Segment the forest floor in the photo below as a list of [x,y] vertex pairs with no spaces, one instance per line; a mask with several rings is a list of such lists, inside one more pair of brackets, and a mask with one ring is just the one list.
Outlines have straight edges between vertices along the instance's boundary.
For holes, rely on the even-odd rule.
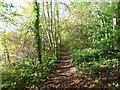
[[47,74],[49,78],[47,80],[40,83],[40,89],[43,90],[49,89],[52,88],[56,88],[58,89],[61,88],[59,89],[64,88],[84,88],[86,87],[84,83],[85,83],[85,78],[83,78],[79,79],[77,75],[77,69],[72,65],[72,61],[70,57],[70,55],[68,51],[69,51],[69,48],[67,47],[61,47],[61,50],[59,56],[60,59],[59,60],[55,65],[54,63],[54,69],[51,73]]
[[[94,76],[93,71],[87,71],[90,73],[86,73],[82,76],[77,76],[79,75],[78,72],[79,70],[73,66],[71,56],[70,58],[69,49],[68,47],[61,47],[61,50],[59,56],[59,61],[56,63],[55,63],[53,67],[54,67],[52,71],[51,72],[46,74],[49,78],[46,80],[41,81],[39,84],[39,86],[40,90],[48,90],[52,88],[56,89],[56,90],[77,89],[94,88],[110,88],[108,89],[113,90],[115,86],[111,84],[111,82],[116,81],[119,79],[119,74],[118,69],[112,69],[111,71],[111,69],[107,71],[104,73],[100,74],[96,76]],[[87,68],[83,67],[83,71]],[[31,89],[34,90],[38,90],[36,89]],[[115,89],[118,90],[120,89]]]

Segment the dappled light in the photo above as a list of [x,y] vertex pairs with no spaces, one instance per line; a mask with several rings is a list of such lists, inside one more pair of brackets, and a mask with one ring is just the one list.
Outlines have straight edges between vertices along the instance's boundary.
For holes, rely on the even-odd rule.
[[120,1],[116,2],[81,2],[78,0],[18,0],[18,4],[16,1],[13,3],[14,0],[9,0],[9,2],[6,0],[1,0],[0,3],[0,56],[0,89],[5,90],[55,90],[69,90],[93,89],[97,90],[98,89],[119,90],[120,86]]

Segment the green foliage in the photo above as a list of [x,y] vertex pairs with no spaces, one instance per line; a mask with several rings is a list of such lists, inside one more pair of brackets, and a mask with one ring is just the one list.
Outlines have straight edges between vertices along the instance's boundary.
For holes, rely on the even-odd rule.
[[[80,64],[86,62],[90,62],[92,60],[93,61],[97,58],[99,58],[98,52],[99,54],[100,50],[94,49],[85,49],[83,50],[73,50],[72,53],[73,53],[72,56],[74,61],[75,59],[74,63],[75,65]],[[93,60],[93,58],[94,58],[94,59]]]
[[99,67],[117,67],[119,62],[119,60],[118,53],[120,52],[116,52],[108,51],[108,52],[96,49],[86,49],[82,50],[76,50],[72,51],[73,55],[72,53],[73,61],[74,65],[81,65],[90,67],[94,66]]
[[[56,61],[56,57],[55,53],[58,53],[55,49],[60,47],[56,45],[58,45],[60,41],[59,42],[60,37],[58,33],[60,31],[58,27],[59,21],[59,16],[58,5],[57,6],[56,4],[54,8],[47,8],[47,4],[49,7],[50,3],[51,2],[45,3],[44,7],[40,7],[38,6],[37,8],[38,3],[37,2],[34,3],[32,2],[31,1],[22,6],[13,6],[11,3],[10,5],[4,2],[0,1],[0,11],[1,9],[0,15],[1,15],[0,19],[4,24],[5,22],[5,28],[4,27],[0,27],[3,31],[5,29],[5,31],[0,32],[0,50],[1,48],[0,55],[0,62],[1,60],[4,67],[2,67],[4,71],[2,72],[3,80],[3,88],[7,88],[14,89],[12,88],[22,89],[25,87],[33,85],[37,83],[46,77],[45,73],[51,71],[53,63],[57,62]],[[52,11],[53,15],[52,17],[48,17],[46,11],[47,9]],[[52,3],[58,3],[56,1]],[[52,12],[48,12],[49,15]],[[39,3],[41,5],[44,3]],[[44,12],[43,8],[46,10]],[[55,20],[49,20],[51,19],[49,18],[53,19]],[[36,48],[38,50],[35,50],[35,46]],[[8,31],[8,30],[12,30],[13,31]],[[37,3],[36,6],[34,4]],[[38,63],[42,62],[42,64]],[[8,69],[9,67],[9,70],[5,70]],[[4,51],[7,50],[7,52]],[[42,52],[47,52],[45,53]]]
[[[47,77],[45,73],[51,71],[53,63],[55,63],[57,59],[55,53],[59,53],[54,50],[59,47],[58,45],[62,39],[61,43],[67,46],[71,47],[71,53],[73,60],[73,64],[78,68],[81,75],[89,74],[93,77],[99,79],[98,76],[108,73],[112,72],[115,78],[120,61],[120,48],[118,39],[120,34],[120,30],[116,27],[119,20],[117,11],[118,7],[118,2],[91,2],[93,3],[87,2],[70,2],[70,11],[63,17],[59,18],[59,6],[57,1],[53,2],[55,4],[51,5],[49,1],[41,5],[40,10],[37,6],[37,1],[35,10],[33,10],[34,6],[34,3],[29,2],[28,5],[21,7],[16,7],[0,1],[0,11],[1,9],[0,16],[1,14],[0,20],[4,22],[6,27],[13,27],[10,25],[15,25],[16,28],[14,28],[15,32],[5,32],[7,33],[0,32],[1,36],[0,37],[0,49],[2,49],[0,59],[4,65],[6,58],[11,62],[12,62],[11,67],[5,63],[6,67],[1,67],[5,69],[8,68],[10,69],[2,72],[3,84],[3,88],[18,89],[23,89],[32,85],[37,84],[41,80]],[[119,87],[118,82],[116,79],[110,81],[108,80],[109,84],[114,87]],[[98,83],[107,81],[107,79],[100,79]],[[97,85],[97,87],[102,87],[103,85],[102,83],[101,85]],[[7,52],[4,52],[6,48]],[[43,64],[38,64],[41,62]],[[35,49],[36,46],[37,52]],[[1,27],[0,28],[5,29]],[[37,12],[35,13],[32,12]],[[60,37],[61,34],[61,39]]]
[[[75,22],[74,25],[73,25],[69,27],[75,26],[75,28],[72,28],[71,34],[72,33],[71,37],[71,41],[69,41],[71,44],[71,48],[72,46],[71,52],[73,60],[73,64],[79,69],[80,76],[88,76],[99,79],[101,76],[100,75],[109,73],[109,76],[111,72],[115,74],[118,74],[118,68],[120,62],[119,61],[119,50],[118,41],[117,39],[119,35],[120,30],[117,30],[116,27],[115,22],[117,21],[113,21],[113,17],[115,19],[116,12],[115,11],[117,8],[117,3],[88,3],[84,4],[87,6],[81,5],[85,3],[82,3],[80,4],[77,2],[75,2],[79,4],[79,5],[75,4],[77,8],[73,10],[76,12],[71,13],[71,17],[73,15],[78,18],[73,18],[78,22],[76,22],[73,20],[71,21]],[[98,86],[97,84],[96,86],[98,87],[102,87],[103,85],[104,84],[100,84],[100,82],[109,82],[111,86],[115,87],[118,86],[118,82],[117,79],[111,80],[111,81],[107,79],[102,81],[102,79],[98,80],[100,81]],[[80,7],[85,8],[87,9],[85,10],[80,10],[84,13],[82,13],[79,11]],[[80,15],[84,15],[80,18],[79,17]],[[116,77],[114,76],[110,76],[111,77]],[[83,18],[86,17],[87,19]],[[82,25],[81,23],[82,20]],[[91,7],[92,5],[92,9]],[[76,27],[75,25],[76,23]],[[113,84],[114,82],[114,86]],[[74,7],[74,4],[73,5]],[[84,43],[81,43],[82,42]]]
[[2,76],[3,82],[2,80],[3,84],[3,88],[16,89],[22,89],[26,87],[29,87],[36,84],[41,80],[46,78],[45,73],[50,71],[52,68],[53,63],[57,62],[56,61],[56,59],[54,55],[47,54],[49,55],[44,56],[42,60],[42,64],[43,62],[42,66],[36,61],[38,60],[33,59],[30,57],[29,56],[24,59],[20,62],[16,63],[13,64],[13,68],[9,70],[3,71],[2,74],[3,78]]
[[43,65],[42,63],[43,67],[43,70],[46,71],[50,71],[51,67],[52,69],[52,64],[56,62],[57,59],[55,55],[54,54],[46,53],[47,54],[43,55],[42,60]]
[[[84,49],[82,50],[75,50],[71,51],[73,60],[73,64],[78,68],[79,72],[79,76],[82,77],[83,75],[83,78],[86,74],[89,77],[95,78],[99,80],[99,84],[95,86],[97,87],[95,88],[101,87],[102,83],[101,85],[100,82],[105,82],[105,83],[109,82],[109,84],[113,87],[114,87],[118,88],[119,86],[118,82],[120,82],[116,79],[103,79],[101,78],[108,77],[113,77],[113,78],[117,76],[119,71],[118,69],[120,61],[120,60],[119,56],[118,58],[117,55],[119,52],[108,51],[108,52],[96,49]],[[106,75],[108,76],[103,76]]]

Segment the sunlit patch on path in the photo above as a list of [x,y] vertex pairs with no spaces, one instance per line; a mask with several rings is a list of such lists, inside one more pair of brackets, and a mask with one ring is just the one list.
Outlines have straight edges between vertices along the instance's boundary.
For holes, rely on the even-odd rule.
[[69,48],[67,47],[61,47],[61,49],[59,57],[60,59],[58,63],[54,64],[54,70],[50,73],[48,75],[49,77],[46,81],[42,82],[41,81],[40,87],[41,89],[54,88],[78,88],[83,87],[85,86],[80,86],[78,85],[81,80],[80,81],[77,77],[76,69],[72,64],[72,60],[71,60],[69,52],[68,53]]

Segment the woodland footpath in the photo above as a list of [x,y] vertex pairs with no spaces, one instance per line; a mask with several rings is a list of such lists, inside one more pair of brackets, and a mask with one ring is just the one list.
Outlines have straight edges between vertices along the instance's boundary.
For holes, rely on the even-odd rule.
[[0,87],[2,87],[2,90],[32,90],[36,90],[37,88],[45,90],[52,88],[57,88],[62,90],[64,88],[105,88],[112,89],[116,90],[120,88],[119,80],[120,74],[120,64],[119,66],[120,60],[120,2],[88,2],[72,1],[68,3],[68,1],[64,2],[60,0],[24,0],[23,5],[16,5],[0,0]]

